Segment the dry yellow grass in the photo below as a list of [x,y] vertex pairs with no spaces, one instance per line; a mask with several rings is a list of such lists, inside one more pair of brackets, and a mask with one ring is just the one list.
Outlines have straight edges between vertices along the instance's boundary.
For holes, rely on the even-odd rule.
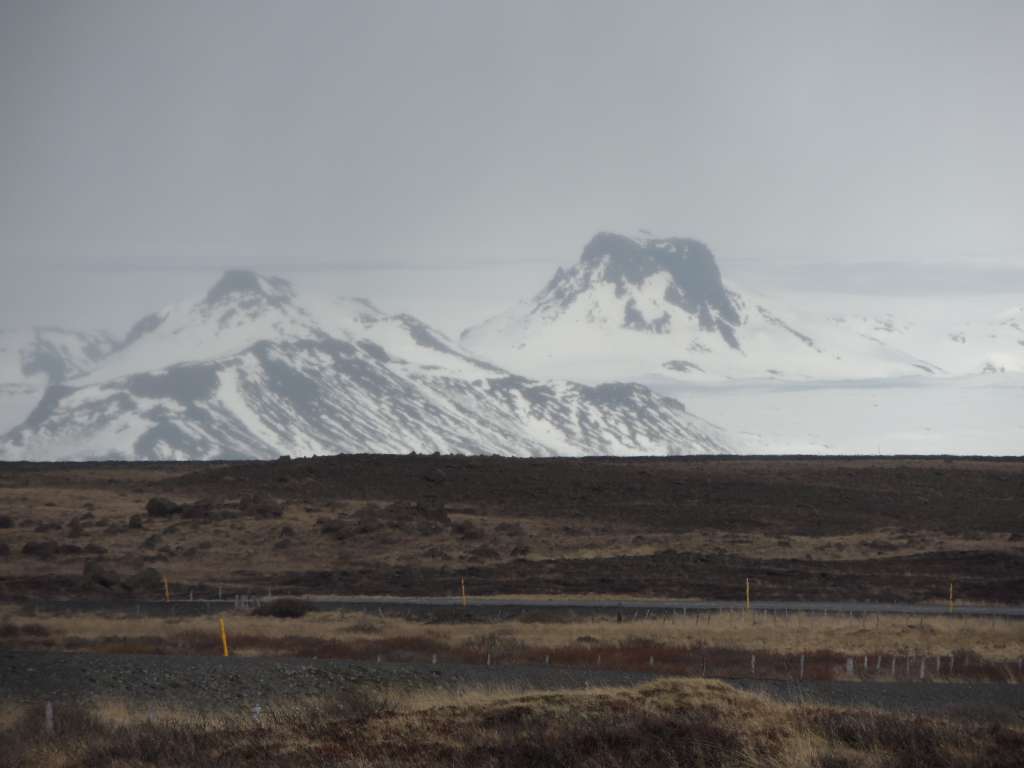
[[[1021,622],[983,618],[883,616],[862,618],[796,614],[776,617],[735,613],[622,621],[609,617],[536,622],[517,619],[464,623],[427,623],[401,618],[345,611],[314,611],[299,619],[284,620],[236,612],[225,613],[230,638],[244,637],[251,644],[233,644],[236,654],[268,652],[257,643],[259,638],[278,640],[283,653],[288,651],[288,643],[309,639],[348,644],[400,646],[430,644],[454,650],[514,645],[528,649],[578,648],[583,637],[592,648],[626,646],[640,641],[670,647],[691,648],[698,645],[791,655],[820,649],[845,655],[904,654],[943,656],[956,652],[971,652],[988,661],[1009,662],[1024,657],[1024,633]],[[0,611],[0,625],[42,625],[47,637],[26,637],[21,643],[58,647],[111,640],[162,639],[173,650],[175,637],[209,635],[212,645],[219,643],[217,617],[153,618],[98,614],[48,615],[24,616],[9,608]]]
[[712,681],[669,679],[631,689],[606,688],[554,693],[483,691],[466,694],[439,693],[395,706],[391,700],[356,699],[295,703],[268,711],[260,723],[231,714],[202,716],[167,711],[150,721],[147,713],[105,701],[91,708],[62,709],[55,735],[44,735],[38,727],[39,710],[27,711],[0,732],[8,747],[0,757],[0,765],[39,768],[79,765],[153,765],[242,767],[349,765],[370,768],[378,766],[503,766],[516,768],[576,765],[609,768],[644,765],[699,765],[711,768],[762,766],[769,768],[921,766],[938,765],[1007,768],[1017,765],[1024,741],[1021,729],[817,706],[783,704]]

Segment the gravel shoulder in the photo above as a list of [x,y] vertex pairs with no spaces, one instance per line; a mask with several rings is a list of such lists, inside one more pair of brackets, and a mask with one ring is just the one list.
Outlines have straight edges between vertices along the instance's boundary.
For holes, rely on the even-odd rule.
[[[360,686],[409,690],[486,688],[544,690],[636,685],[656,678],[651,674],[550,666],[484,666],[449,664],[369,664],[335,660],[277,657],[236,657],[125,655],[0,651],[0,701],[30,702],[104,698],[207,710],[271,704],[301,697],[326,697]],[[740,689],[763,693],[784,701],[801,701],[919,713],[932,713],[992,721],[1024,723],[1024,685],[885,682],[836,683],[753,680],[727,680]]]

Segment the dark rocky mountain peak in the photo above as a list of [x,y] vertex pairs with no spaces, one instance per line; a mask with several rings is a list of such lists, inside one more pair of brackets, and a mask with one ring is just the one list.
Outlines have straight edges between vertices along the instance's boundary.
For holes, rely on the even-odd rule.
[[[690,238],[636,239],[613,233],[597,234],[586,246],[578,263],[569,269],[560,269],[538,297],[538,306],[565,308],[599,284],[612,284],[617,297],[624,298],[633,290],[643,290],[648,279],[662,273],[670,277],[659,299],[697,317],[703,330],[719,332],[733,346],[737,346],[734,328],[742,322],[734,297],[725,287],[714,255],[704,243]],[[623,323],[624,327],[667,333],[671,326],[667,314],[652,320],[639,318],[631,299],[625,309]]]
[[295,293],[289,281],[275,277],[265,277],[249,270],[228,270],[208,291],[203,303],[209,307],[228,301],[265,301],[276,305],[290,300]]

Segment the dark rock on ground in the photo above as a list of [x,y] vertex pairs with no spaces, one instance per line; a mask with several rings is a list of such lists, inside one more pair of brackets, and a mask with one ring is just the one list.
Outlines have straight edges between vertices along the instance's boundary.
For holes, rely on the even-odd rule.
[[57,554],[58,548],[58,543],[51,541],[30,541],[25,544],[22,549],[22,554],[26,556],[30,556],[42,559],[47,559]]
[[243,496],[240,502],[239,507],[242,513],[250,516],[271,518],[283,516],[284,506],[268,494],[260,493]]
[[182,509],[181,505],[166,498],[160,497],[155,497],[150,499],[146,506],[146,510],[147,514],[153,517],[167,517],[179,513]]
[[106,563],[100,560],[90,559],[85,562],[83,569],[83,585],[87,588],[101,588],[107,590],[113,590],[123,587],[120,576]]

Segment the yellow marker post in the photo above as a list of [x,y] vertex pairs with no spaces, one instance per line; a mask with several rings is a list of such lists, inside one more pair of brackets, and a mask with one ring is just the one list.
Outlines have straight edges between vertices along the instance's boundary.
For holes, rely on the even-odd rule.
[[170,595],[169,584],[166,576],[163,578],[165,590],[165,602],[170,602]]
[[460,577],[461,592],[462,602],[462,607],[465,608],[467,607],[467,599],[465,585],[465,581],[464,577]]
[[221,617],[219,621],[223,650],[224,657],[229,657],[229,648],[228,641],[224,619]]
[[747,611],[751,610],[750,609],[750,581],[748,577],[745,581],[745,606]]
[[950,582],[949,589],[949,613],[953,614],[954,610],[954,586],[952,582]]

